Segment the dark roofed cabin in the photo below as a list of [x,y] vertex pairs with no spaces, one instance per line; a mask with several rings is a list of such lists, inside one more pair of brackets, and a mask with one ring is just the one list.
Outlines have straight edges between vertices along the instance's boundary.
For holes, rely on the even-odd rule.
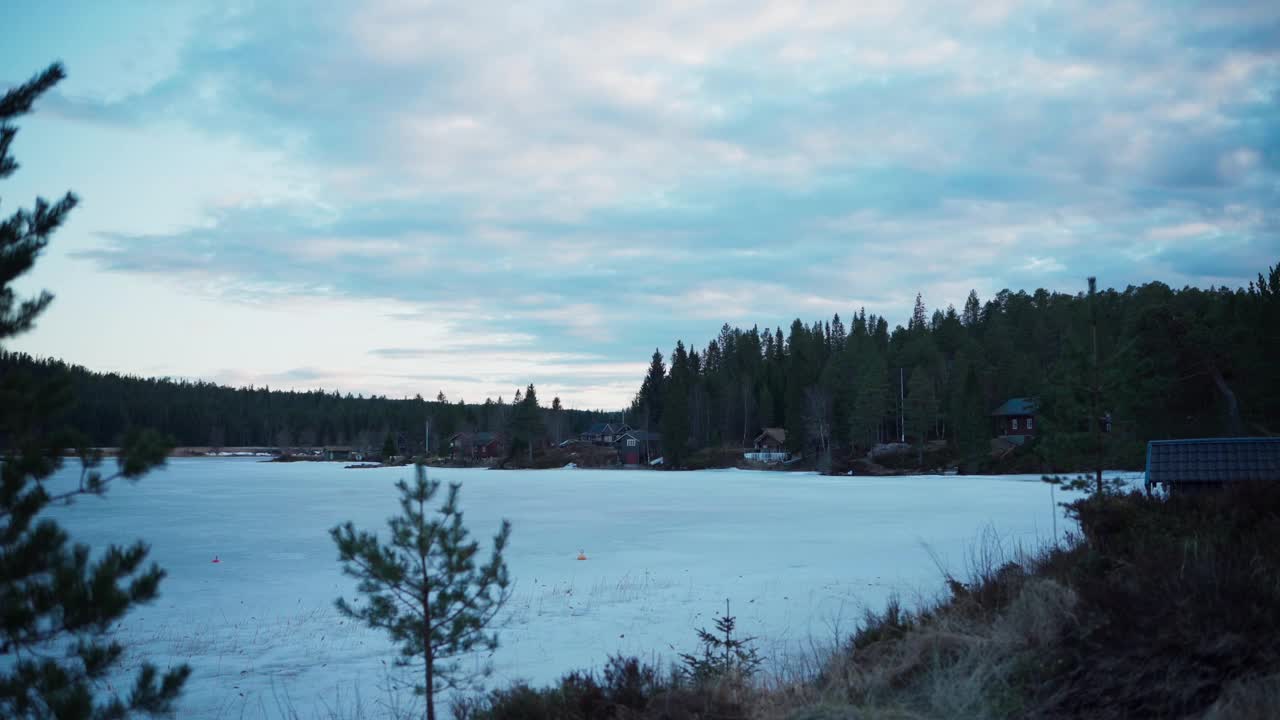
[[595,444],[601,442],[607,427],[607,423],[598,423],[593,424],[579,436],[582,442]]
[[998,435],[1016,444],[1022,444],[1035,436],[1036,432],[1035,416],[1037,405],[1035,398],[1020,397],[1009,399],[990,414],[996,421],[996,431]]
[[606,425],[602,440],[603,444],[612,444],[625,433],[632,429],[624,423],[611,423]]
[[449,437],[449,446],[451,450],[451,455],[454,459],[461,460],[473,459],[478,460],[501,456],[506,448],[503,435],[499,433],[487,432],[459,432]]
[[782,428],[764,428],[760,434],[754,439],[754,446],[757,451],[766,452],[784,452],[786,443],[786,431]]
[[1280,438],[1212,438],[1152,441],[1148,443],[1146,474],[1146,486],[1163,485],[1169,493],[1196,493],[1220,488],[1230,483],[1253,482],[1280,482]]
[[630,427],[623,423],[595,423],[580,435],[580,441],[600,445],[612,445],[618,437],[630,430]]
[[640,430],[629,430],[617,436],[613,444],[618,451],[620,465],[636,465],[649,462],[656,457],[660,456],[661,439],[659,434]]

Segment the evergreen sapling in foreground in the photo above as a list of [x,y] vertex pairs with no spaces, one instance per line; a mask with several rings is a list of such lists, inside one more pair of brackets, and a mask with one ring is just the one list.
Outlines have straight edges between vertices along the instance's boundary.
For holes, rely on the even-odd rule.
[[725,680],[741,681],[750,677],[763,661],[753,645],[754,637],[735,637],[736,618],[730,614],[729,603],[727,599],[725,614],[716,618],[714,633],[704,628],[697,629],[699,641],[703,645],[701,655],[681,653],[684,674],[696,684]]
[[368,601],[357,607],[340,598],[335,603],[342,614],[388,632],[400,649],[399,666],[421,668],[423,682],[414,689],[425,697],[427,720],[435,720],[434,699],[437,692],[469,685],[475,673],[463,670],[458,658],[472,651],[497,649],[497,636],[485,630],[510,595],[508,574],[503,554],[511,531],[510,523],[504,520],[494,540],[489,562],[477,567],[478,543],[469,539],[458,503],[460,484],[450,483],[443,505],[434,510],[428,507],[438,493],[440,482],[428,478],[424,465],[418,464],[413,485],[399,480],[401,514],[389,519],[390,539],[385,545],[371,532],[357,531],[350,522],[331,529],[345,573],[359,580],[358,589]]

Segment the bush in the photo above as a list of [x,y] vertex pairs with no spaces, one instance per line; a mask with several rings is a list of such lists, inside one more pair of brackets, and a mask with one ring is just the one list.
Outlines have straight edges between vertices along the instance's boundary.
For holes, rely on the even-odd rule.
[[709,447],[697,451],[687,456],[682,467],[688,470],[695,470],[725,468],[739,467],[746,464],[743,454],[743,450],[739,448],[725,447]]
[[595,468],[617,466],[619,462],[617,450],[609,446],[600,446],[588,444],[578,444],[570,447],[566,463],[571,462],[582,468]]
[[1129,717],[1138,715],[1180,717],[1205,711],[1233,681],[1255,674],[1280,671],[1280,517],[1280,486],[1265,485],[1236,488],[1204,497],[1149,498],[1139,494],[1088,498],[1068,506],[1081,524],[1085,541],[1076,564],[1062,577],[1080,597],[1076,619],[1055,649],[1051,661],[1066,671],[1045,678],[1046,713],[1062,716]]
[[916,626],[917,622],[910,612],[903,609],[899,598],[895,595],[889,598],[884,612],[879,614],[869,609],[865,613],[863,622],[850,641],[851,653],[863,650],[877,643],[900,640],[905,634]]
[[552,447],[544,450],[536,451],[532,463],[527,462],[527,458],[518,453],[504,464],[504,468],[511,469],[523,468],[534,469],[552,469],[561,468],[574,461],[569,452],[565,448]]
[[633,657],[611,656],[600,677],[588,672],[573,672],[566,675],[554,686],[538,689],[520,683],[505,689],[494,690],[484,697],[460,700],[453,705],[454,716],[459,720],[608,720],[637,717],[656,695],[673,689],[676,681],[663,679],[655,669]]
[[985,551],[967,583],[947,575],[951,596],[909,613],[893,598],[883,613],[869,613],[846,650],[827,665],[807,697],[834,717],[875,717],[884,711],[922,717],[1126,718],[1131,717],[1271,717],[1280,689],[1280,552],[1280,486],[1250,486],[1205,496],[1165,499],[1109,492],[1070,504],[1069,511],[1080,522],[1081,536],[1013,564]]
[[633,657],[612,656],[599,676],[586,671],[567,674],[557,684],[544,688],[533,688],[523,683],[492,691],[484,696],[457,700],[452,707],[455,720],[701,720],[744,720],[749,716],[741,698],[741,688],[714,682],[693,685],[684,683],[678,674],[663,675],[655,668]]
[[931,471],[947,467],[953,463],[956,457],[954,450],[942,442],[932,442],[927,444],[922,454],[914,446],[906,447],[900,452],[888,452],[875,456],[874,461],[884,467],[893,470],[908,472]]

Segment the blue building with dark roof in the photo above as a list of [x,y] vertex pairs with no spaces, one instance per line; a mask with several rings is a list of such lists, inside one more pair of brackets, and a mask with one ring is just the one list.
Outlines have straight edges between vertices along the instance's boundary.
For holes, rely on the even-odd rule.
[[1218,488],[1234,483],[1253,482],[1280,482],[1280,437],[1252,437],[1248,438],[1208,438],[1152,441],[1147,444],[1146,483],[1148,488],[1161,484],[1168,492],[1194,492]]

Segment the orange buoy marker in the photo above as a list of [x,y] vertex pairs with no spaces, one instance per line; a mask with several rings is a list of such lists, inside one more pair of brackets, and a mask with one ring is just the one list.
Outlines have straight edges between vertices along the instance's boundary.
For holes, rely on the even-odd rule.
[[586,556],[584,551],[580,550],[578,555],[577,558],[578,561],[583,561],[587,560],[587,556]]
[[217,564],[221,562],[218,556],[216,554],[214,558],[211,562],[215,564]]

